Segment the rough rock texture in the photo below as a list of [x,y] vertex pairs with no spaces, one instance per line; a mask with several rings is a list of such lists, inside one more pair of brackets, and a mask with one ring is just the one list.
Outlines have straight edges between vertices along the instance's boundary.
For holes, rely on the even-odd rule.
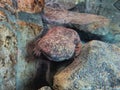
[[[27,17],[27,21],[26,23],[24,19],[23,21],[23,17],[27,16],[26,15],[25,13],[24,16],[20,16],[21,14],[18,17],[20,18],[18,19],[10,12],[2,8],[0,8],[0,90],[29,90],[33,88],[30,88],[30,84],[32,80],[33,80],[36,73],[36,70],[37,66],[36,62],[31,63],[27,63],[26,60],[26,54],[27,56],[26,49],[26,44],[33,39],[39,34],[42,29],[42,25],[41,21],[37,22],[38,21],[34,19],[36,18],[35,17],[39,18],[39,20],[41,20],[40,17],[41,19],[40,15],[34,14],[33,16],[29,17]],[[36,25],[36,22],[38,23]]]
[[[79,29],[82,30],[86,32],[96,33],[95,32],[97,31],[95,30],[101,27],[105,27],[109,25],[109,20],[106,18],[105,17],[91,14],[81,13],[73,12],[65,10],[57,9],[49,7],[45,7],[45,16],[46,20],[50,23],[52,22],[53,23],[66,24],[70,24],[74,25],[81,28]],[[106,33],[109,31],[104,32]]]
[[[27,54],[26,49],[26,44],[33,39],[39,34],[42,29],[41,15],[39,13],[42,9],[44,5],[42,0],[4,0],[0,0],[0,90],[36,90],[32,86],[36,86],[40,87],[38,81],[42,85],[45,79],[49,80],[50,74],[49,69],[53,70],[59,67],[58,64],[53,64],[52,68],[50,68],[46,65],[46,61],[42,59],[43,62],[36,61],[27,63],[25,58]],[[69,66],[64,70],[56,74],[54,81],[54,86],[55,90],[61,90],[68,89],[77,90],[81,89],[94,90],[98,89],[105,90],[120,90],[120,67],[119,69],[120,63],[120,49],[114,46],[97,41],[93,41],[93,42],[86,44],[82,51],[81,55]],[[88,31],[98,35],[104,35],[103,40],[109,42],[116,43],[116,45],[119,45],[120,39],[120,11],[119,6],[120,0],[50,0],[52,1],[45,0],[49,3],[54,2],[53,7],[56,7],[64,9],[69,9],[75,5],[75,1],[80,2],[82,6],[81,7],[82,12],[85,12],[100,15],[104,15],[99,17],[95,15],[89,16],[86,17],[86,14],[82,14],[79,18],[84,17],[86,22],[82,22],[82,25],[78,27],[80,25],[74,25],[80,30]],[[53,15],[52,20],[56,20],[57,15],[62,16],[62,20],[59,16],[60,22],[73,22],[76,24],[81,23],[81,22],[76,22],[76,19],[71,19],[73,18],[72,14],[67,11],[63,10],[59,10],[55,13],[51,12],[53,13],[48,12],[46,13]],[[107,25],[109,21],[102,16],[108,17],[107,18],[111,19],[110,26],[110,30],[103,26]],[[62,70],[66,65],[60,63],[61,67],[60,70]],[[67,19],[63,20],[63,16],[65,19],[67,15],[71,15]],[[16,10],[21,11],[15,15]],[[40,72],[36,70],[39,65]],[[36,81],[33,85],[34,77]],[[39,14],[28,14],[30,13],[37,13]],[[77,17],[77,13],[73,16]],[[36,71],[38,76],[36,79]],[[97,28],[99,30],[92,30]],[[39,2],[33,2],[35,1],[41,1]],[[47,10],[45,8],[45,14]],[[94,34],[92,38],[95,38]],[[44,80],[42,77],[44,74]],[[91,17],[95,16],[96,18]],[[17,1],[19,1],[18,5]],[[102,26],[102,28],[98,28]],[[11,10],[9,11],[6,10]]]
[[17,0],[18,5],[18,9],[21,11],[23,11],[31,13],[37,13],[41,11],[43,9],[44,5],[44,0]]
[[[102,37],[103,41],[105,41],[113,43],[117,43],[120,42],[120,17],[119,19],[120,15],[120,0],[108,0],[110,1],[102,0],[84,0],[85,4],[86,2],[86,7],[85,12],[88,13],[100,15],[104,16],[110,19],[110,21],[111,21],[109,26],[109,30],[108,34],[105,35],[103,39]],[[98,33],[100,32],[95,32]]]
[[71,9],[72,8],[77,4],[77,0],[45,0],[45,4],[46,6],[50,6],[54,8],[65,9]]
[[120,42],[113,44],[117,46],[120,47]]
[[67,67],[67,68],[62,71],[57,73],[54,78],[54,89],[57,90],[84,90],[82,89],[89,90],[119,90],[120,88],[120,52],[120,48],[119,48],[116,46],[105,43],[98,41],[92,41],[88,43],[82,48],[80,56],[73,61],[74,62]]
[[17,9],[17,11],[21,11],[31,13],[36,13],[41,12],[44,6],[44,0],[0,0],[0,7],[6,8],[10,10],[15,12]]
[[17,40],[15,35],[9,28],[5,23],[6,22],[2,22],[4,21],[5,17],[4,15],[4,19],[3,19],[1,15],[0,16],[0,90],[5,90],[9,88],[11,89],[9,90],[14,90],[15,88],[15,83],[16,85],[15,80],[15,67],[17,59],[16,60],[17,56]]
[[10,6],[14,5],[12,3],[12,0],[0,0],[0,7],[5,7],[6,5]]
[[37,90],[52,90],[50,87],[46,86],[43,87]]

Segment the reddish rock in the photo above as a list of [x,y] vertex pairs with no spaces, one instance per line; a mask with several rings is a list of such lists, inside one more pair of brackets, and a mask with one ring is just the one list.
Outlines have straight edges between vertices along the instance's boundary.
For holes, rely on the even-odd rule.
[[[12,11],[17,11],[15,10],[19,11],[21,11],[31,13],[36,13],[41,12],[44,6],[44,0],[16,0],[16,2],[15,1],[13,2],[13,0],[1,0],[0,3],[0,7],[3,7],[3,9],[6,5],[8,8],[9,9]],[[17,7],[17,9],[15,9],[16,7],[16,6],[13,5],[13,3],[15,3],[17,4]]]
[[44,0],[18,0],[18,8],[20,11],[24,11],[30,13],[36,13],[41,12],[42,8],[43,10],[44,4]]
[[86,29],[90,30],[88,31],[95,29],[105,26],[109,24],[109,19],[106,18],[102,16],[90,14],[82,13],[73,12],[65,10],[57,9],[49,7],[45,7],[45,17],[48,22],[53,22],[63,24],[70,24],[68,23],[72,24],[81,25],[87,27]]

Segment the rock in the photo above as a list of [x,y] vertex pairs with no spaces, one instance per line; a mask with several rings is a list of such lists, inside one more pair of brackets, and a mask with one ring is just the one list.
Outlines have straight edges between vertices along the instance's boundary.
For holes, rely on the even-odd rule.
[[[70,24],[77,26],[75,27],[80,27],[79,30],[84,30],[82,31],[94,33],[98,31],[95,30],[102,27],[107,27],[109,24],[109,20],[106,18],[102,16],[90,14],[82,13],[73,12],[65,10],[57,9],[49,7],[45,7],[45,18],[49,23],[53,22],[51,23],[65,24],[72,25]],[[107,31],[105,32],[104,32],[105,33],[109,32]],[[103,32],[101,30],[102,34],[103,34]]]
[[21,87],[21,90],[26,90],[33,89],[32,84],[33,86],[33,81],[36,75],[37,69],[37,61],[28,63],[27,61],[26,63],[26,58],[27,54],[28,54],[26,50],[27,50],[27,47],[26,47],[28,43],[32,40],[38,35],[39,35],[40,31],[41,31],[41,27],[37,25],[32,23],[28,23],[21,21],[18,22],[18,27],[16,29],[20,30],[18,32],[17,39],[18,43],[17,41],[18,45],[17,47],[18,49],[17,59],[16,72],[17,72],[16,75],[16,89],[19,90],[19,87]]
[[44,6],[44,0],[17,0],[18,8],[21,12],[22,11],[30,13],[36,13],[41,12]]
[[78,0],[45,0],[45,4],[46,6],[50,6],[54,8],[65,9],[70,9],[74,7],[76,5],[77,1]]
[[120,33],[120,17],[119,19],[120,13],[120,5],[119,7],[120,3],[120,0],[108,0],[110,1],[102,0],[84,0],[84,1],[86,4],[86,8],[85,12],[88,13],[100,15],[104,16],[110,19],[109,31],[107,35],[104,36],[103,41],[114,43],[116,43],[120,42],[120,37],[119,39]]
[[119,47],[120,47],[120,42],[116,43],[113,44]]
[[115,90],[120,89],[120,56],[120,48],[119,48],[116,46],[109,44],[98,41],[91,41],[83,46],[80,56],[74,60],[71,64],[62,71],[57,73],[54,77],[54,89],[57,90],[93,90],[110,90],[114,89]]
[[52,90],[50,87],[46,86],[43,87],[37,90]]
[[15,88],[15,83],[16,85],[15,78],[15,67],[17,60],[16,61],[17,55],[17,40],[15,34],[11,31],[7,25],[9,24],[5,25],[4,21],[5,22],[7,21],[4,12],[0,11],[0,90],[8,90],[6,89],[14,90]]
[[13,3],[12,5],[12,0],[1,0],[0,3],[0,7],[5,7],[7,5],[12,7]]
[[41,12],[44,6],[44,0],[1,0],[0,3],[0,7],[5,8],[6,8],[14,13],[14,12],[19,11],[21,11],[29,13],[37,13]]
[[30,85],[35,76],[37,68],[37,61],[31,63],[27,63],[26,60],[26,54],[27,56],[26,47],[27,43],[32,40],[37,36],[40,34],[42,27],[42,22],[40,23],[41,19],[37,24],[33,22],[34,18],[27,18],[32,22],[25,22],[25,21],[21,16],[21,19],[16,19],[14,15],[10,12],[4,9],[1,9],[0,7],[0,90],[20,90],[18,89],[24,90],[28,90],[32,89],[31,85]]

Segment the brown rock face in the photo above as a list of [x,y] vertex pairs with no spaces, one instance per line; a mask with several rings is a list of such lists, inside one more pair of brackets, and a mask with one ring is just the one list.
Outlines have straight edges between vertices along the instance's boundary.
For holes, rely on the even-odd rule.
[[[36,13],[41,12],[44,6],[44,0],[15,0],[17,1],[13,0],[0,0],[0,7],[4,7],[3,8],[6,6],[10,8],[7,9],[15,10],[16,7],[18,11],[21,11],[31,13]],[[17,6],[13,5],[16,3]]]
[[50,6],[54,8],[65,9],[69,9],[73,8],[76,4],[76,1],[78,0],[45,0],[45,4],[46,6]]
[[42,38],[37,40],[36,43],[34,50],[35,55],[39,56],[40,55],[40,51],[41,52],[47,56],[50,60],[57,61],[62,61],[66,59],[70,59],[74,54],[75,50],[76,47],[81,45],[80,43],[80,39],[78,34],[74,30],[63,27],[57,26],[59,27],[54,27],[48,31],[48,33]]
[[45,7],[45,17],[48,21],[48,22],[52,23],[51,22],[62,24],[70,24],[68,23],[76,25],[81,25],[85,27],[87,27],[85,28],[89,30],[88,31],[94,30],[101,27],[105,26],[109,24],[109,20],[106,18],[105,17],[91,14],[81,13],[73,12],[65,10],[57,9],[49,7]]
[[39,12],[43,9],[44,5],[44,0],[19,0],[17,1],[18,3],[18,9],[21,11],[25,11],[31,13],[35,13]]
[[4,7],[6,5],[12,6],[12,0],[0,0],[0,7]]

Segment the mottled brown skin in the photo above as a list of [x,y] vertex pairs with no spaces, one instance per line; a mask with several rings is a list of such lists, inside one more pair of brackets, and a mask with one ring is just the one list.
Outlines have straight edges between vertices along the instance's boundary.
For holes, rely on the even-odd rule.
[[79,36],[76,31],[75,31],[71,29],[59,26],[51,28],[48,32],[43,38],[39,39],[35,42],[35,46],[33,50],[33,51],[36,56],[40,56],[41,52],[42,53],[46,56],[49,57],[47,58],[53,61],[61,61],[70,59],[74,54],[77,55],[80,53],[81,45]]

